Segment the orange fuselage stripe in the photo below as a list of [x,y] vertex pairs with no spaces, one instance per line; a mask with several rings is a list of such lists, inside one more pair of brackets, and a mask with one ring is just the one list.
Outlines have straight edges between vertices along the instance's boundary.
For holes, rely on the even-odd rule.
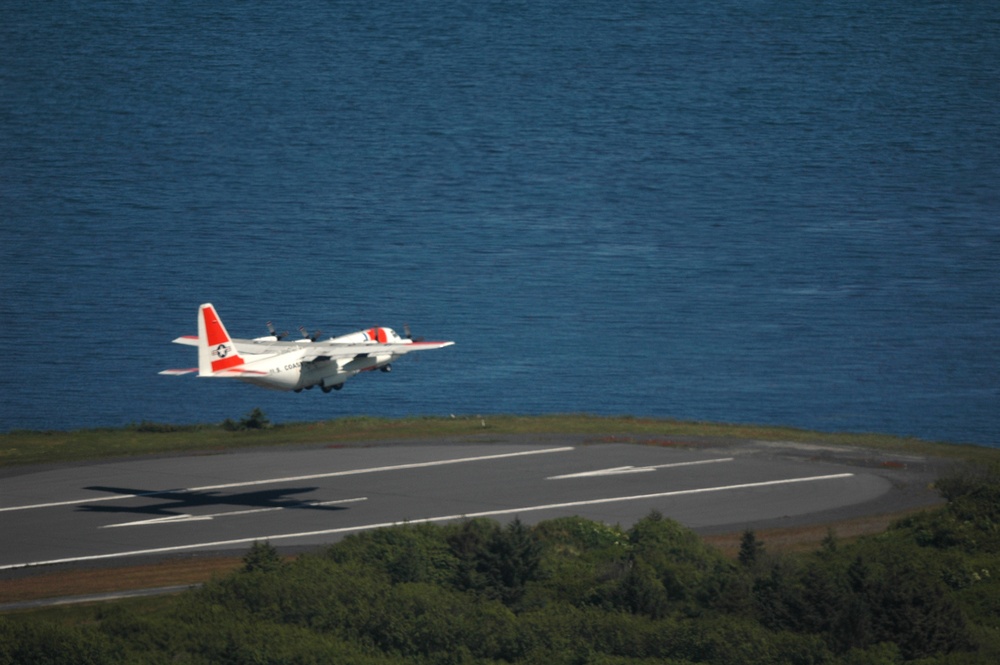
[[236,355],[218,360],[212,362],[212,370],[217,371],[230,368],[244,363],[242,359],[239,355]]

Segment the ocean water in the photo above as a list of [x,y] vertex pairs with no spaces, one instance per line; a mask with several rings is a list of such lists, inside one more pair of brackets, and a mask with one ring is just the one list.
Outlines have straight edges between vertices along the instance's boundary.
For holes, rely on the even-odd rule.
[[[4,4],[0,33],[0,328],[0,430],[114,426],[143,421],[190,423],[239,418],[258,405],[276,422],[373,415],[587,412],[788,425],[825,430],[876,431],[987,445],[1000,444],[1000,5],[985,1],[886,0],[663,2],[349,2],[133,3],[64,1]],[[169,341],[195,332],[196,310],[213,301],[234,336],[266,335],[265,322],[338,334],[382,324],[457,344],[399,362],[394,373],[357,376],[340,393],[275,393],[235,382],[156,375],[161,368],[194,366],[194,350]]]

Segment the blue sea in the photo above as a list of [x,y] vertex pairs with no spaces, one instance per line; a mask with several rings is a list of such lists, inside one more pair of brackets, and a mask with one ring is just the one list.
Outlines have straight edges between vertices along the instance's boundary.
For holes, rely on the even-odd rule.
[[[237,419],[258,406],[275,422],[370,416],[590,413],[785,425],[829,431],[873,431],[992,446],[1000,444],[1000,7],[989,0],[655,1],[196,2],[4,1],[0,40],[0,431],[116,426],[145,421],[183,424]],[[232,381],[158,376],[159,369],[195,366],[195,350],[169,341],[196,332],[197,307],[212,301],[234,336],[264,336],[266,321],[337,335],[380,324],[457,345],[400,360],[393,373],[356,376],[339,393],[276,393]]]

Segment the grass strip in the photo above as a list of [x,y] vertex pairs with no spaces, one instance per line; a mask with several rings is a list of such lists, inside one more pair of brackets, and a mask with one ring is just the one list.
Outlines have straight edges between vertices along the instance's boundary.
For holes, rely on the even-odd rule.
[[384,418],[354,417],[307,423],[293,423],[246,429],[233,429],[231,424],[182,426],[144,422],[120,428],[88,429],[69,431],[14,431],[0,435],[0,466],[59,463],[161,454],[210,453],[252,447],[331,443],[360,444],[373,441],[430,439],[535,434],[561,434],[580,435],[591,441],[628,440],[639,442],[669,442],[675,439],[711,439],[789,441],[827,445],[868,447],[891,451],[982,461],[997,460],[997,450],[983,446],[935,443],[914,438],[864,433],[828,433],[776,426],[695,422],[623,416],[607,417],[584,414],[538,416],[492,415],[488,416]]
[[0,580],[0,604],[64,597],[68,597],[201,583],[229,573],[244,564],[239,557],[203,556],[173,559],[146,565],[128,566],[105,566],[31,574]]

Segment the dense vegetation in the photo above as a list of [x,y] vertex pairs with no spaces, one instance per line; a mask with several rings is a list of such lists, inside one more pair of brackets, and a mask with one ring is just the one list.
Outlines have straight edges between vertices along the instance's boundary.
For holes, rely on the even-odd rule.
[[845,663],[1000,663],[1000,468],[943,480],[939,486],[948,503],[942,508],[905,519],[881,535],[845,545],[831,533],[815,553],[776,556],[751,532],[745,533],[737,560],[727,559],[681,525],[654,512],[627,530],[577,518],[557,519],[529,527],[516,520],[505,526],[481,519],[448,525],[412,525],[357,534],[319,553],[284,561],[268,543],[258,543],[246,554],[242,571],[175,598],[0,616],[0,663],[498,663]]

